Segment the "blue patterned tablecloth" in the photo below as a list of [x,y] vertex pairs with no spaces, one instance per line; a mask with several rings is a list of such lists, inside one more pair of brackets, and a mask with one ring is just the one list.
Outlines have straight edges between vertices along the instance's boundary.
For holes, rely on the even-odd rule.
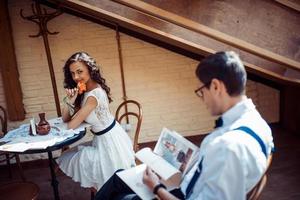
[[0,151],[11,151],[22,152],[29,149],[48,148],[46,147],[51,146],[58,142],[64,141],[66,139],[73,136],[83,130],[90,125],[86,123],[81,124],[76,130],[71,129],[67,129],[67,124],[63,122],[61,118],[50,119],[49,122],[51,127],[50,132],[46,135],[30,135],[29,132],[30,127],[29,124],[22,124],[19,128],[9,131],[4,137],[0,139]]

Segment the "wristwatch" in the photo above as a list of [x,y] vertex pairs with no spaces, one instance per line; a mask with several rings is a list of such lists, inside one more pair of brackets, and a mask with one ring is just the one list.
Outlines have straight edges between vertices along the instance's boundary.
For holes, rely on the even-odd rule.
[[153,192],[156,196],[157,194],[159,189],[162,188],[166,189],[166,186],[164,184],[160,183],[158,184],[154,187]]

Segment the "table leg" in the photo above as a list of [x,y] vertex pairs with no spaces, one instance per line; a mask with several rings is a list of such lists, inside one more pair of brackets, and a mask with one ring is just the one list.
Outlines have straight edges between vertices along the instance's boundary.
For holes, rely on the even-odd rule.
[[56,176],[54,169],[54,162],[53,158],[52,153],[51,151],[48,151],[49,167],[50,167],[51,177],[51,186],[52,184],[54,194],[55,200],[59,200],[60,198],[59,199],[58,184],[59,182],[57,181]]

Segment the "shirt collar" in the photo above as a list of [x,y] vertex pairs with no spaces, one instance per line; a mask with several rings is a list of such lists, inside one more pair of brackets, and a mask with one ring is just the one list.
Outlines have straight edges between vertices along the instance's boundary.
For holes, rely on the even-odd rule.
[[227,126],[227,125],[231,124],[239,118],[240,118],[241,114],[245,113],[248,109],[249,110],[255,109],[255,105],[253,104],[252,100],[247,98],[247,99],[242,100],[224,113],[223,114],[221,117],[222,117],[223,122],[223,126]]

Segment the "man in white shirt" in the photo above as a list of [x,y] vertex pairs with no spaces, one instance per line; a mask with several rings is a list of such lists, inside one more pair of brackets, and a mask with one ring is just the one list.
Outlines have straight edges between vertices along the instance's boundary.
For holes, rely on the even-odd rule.
[[[257,111],[252,101],[245,96],[245,89],[247,76],[243,65],[237,54],[233,52],[219,52],[205,58],[197,67],[196,74],[200,82],[200,86],[195,92],[203,101],[213,116],[222,116],[217,120],[216,129],[205,138],[201,144],[200,149],[199,160],[184,178],[179,188],[169,192],[165,188],[155,173],[149,168],[144,172],[143,183],[161,199],[165,200],[174,199],[187,199],[208,200],[212,199],[233,200],[241,200],[246,199],[247,194],[261,178],[267,167],[267,160],[274,146],[270,128]],[[140,199],[135,195],[127,195],[134,192],[115,175],[96,193],[96,200],[105,199]]]

